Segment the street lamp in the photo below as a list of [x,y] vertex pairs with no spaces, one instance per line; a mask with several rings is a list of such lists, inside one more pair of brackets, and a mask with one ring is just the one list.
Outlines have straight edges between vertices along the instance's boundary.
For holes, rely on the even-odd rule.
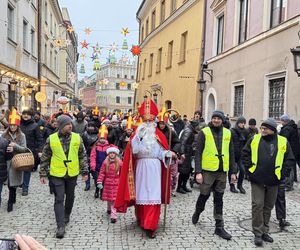
[[27,91],[27,93],[31,95],[33,90],[33,86],[29,83],[30,84],[26,85]]
[[294,70],[297,74],[299,78],[300,74],[300,46],[295,47],[297,48],[293,48],[290,50],[293,55],[294,61]]
[[201,92],[205,91],[206,87],[206,80],[202,79],[198,80],[197,82],[199,85],[200,92]]
[[15,92],[16,91],[16,87],[18,83],[19,82],[14,79],[13,79],[9,81],[10,89],[11,91]]

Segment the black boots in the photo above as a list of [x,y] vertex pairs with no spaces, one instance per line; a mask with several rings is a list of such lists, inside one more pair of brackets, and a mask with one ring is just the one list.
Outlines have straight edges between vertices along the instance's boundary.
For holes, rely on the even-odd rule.
[[225,231],[224,227],[216,227],[215,230],[215,234],[226,240],[231,240],[232,236],[227,232]]
[[273,239],[269,234],[263,234],[262,236],[262,240],[266,242],[273,243],[274,240]]
[[194,225],[197,224],[198,220],[199,222],[200,213],[196,211],[195,211],[192,217],[192,222]]
[[113,218],[111,218],[111,223],[114,223],[112,224],[116,223],[117,220]]
[[199,217],[202,212],[204,211],[206,202],[208,199],[210,195],[206,195],[200,194],[197,200],[196,207],[195,211],[192,217],[192,222],[195,226],[199,220]]
[[186,194],[186,190],[185,192],[182,187],[178,187],[176,191],[177,192],[182,194]]
[[7,212],[12,212],[13,210],[13,203],[9,201],[8,204],[7,208]]
[[285,229],[285,227],[292,225],[284,219],[280,219],[279,222],[279,226],[281,230]]
[[230,184],[230,191],[233,193],[238,193],[238,191],[236,189],[234,184]]
[[97,187],[96,186],[95,195],[94,193],[94,198],[99,198],[100,196],[99,192],[99,188]]
[[69,214],[65,214],[64,221],[66,226],[69,222],[70,220],[70,215]]
[[58,226],[57,229],[56,234],[56,238],[62,239],[64,237],[65,231],[65,226]]
[[262,246],[263,242],[262,237],[258,236],[255,236],[254,240],[254,244],[257,246]]
[[240,193],[245,194],[246,194],[246,192],[242,185],[241,185],[237,187],[239,189]]

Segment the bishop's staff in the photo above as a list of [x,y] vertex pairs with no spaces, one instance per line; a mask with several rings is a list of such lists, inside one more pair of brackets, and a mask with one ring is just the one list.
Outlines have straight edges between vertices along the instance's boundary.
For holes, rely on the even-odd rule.
[[[168,195],[170,187],[169,182],[170,166],[172,161],[172,157],[170,161],[169,160],[169,164],[167,167],[167,173],[166,182],[165,195],[164,214],[164,224],[163,222],[164,228],[164,232],[166,229],[166,225],[167,207]],[[177,122],[179,118],[179,112],[175,110],[171,109],[167,109],[163,114],[163,121],[166,115],[170,116],[169,117],[169,121],[173,123]],[[168,124],[167,126],[169,130],[169,140],[168,142],[169,146],[169,150],[171,151],[172,133],[172,129]],[[171,115],[173,111],[174,115]]]

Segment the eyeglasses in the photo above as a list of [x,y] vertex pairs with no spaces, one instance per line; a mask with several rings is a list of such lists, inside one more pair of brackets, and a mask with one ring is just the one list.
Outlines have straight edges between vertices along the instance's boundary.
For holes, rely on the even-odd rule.
[[260,130],[264,131],[267,130],[271,130],[269,128],[265,127],[260,127]]

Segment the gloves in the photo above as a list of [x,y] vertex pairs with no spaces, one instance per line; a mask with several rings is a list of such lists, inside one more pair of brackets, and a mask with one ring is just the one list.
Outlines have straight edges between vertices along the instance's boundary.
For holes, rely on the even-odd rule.
[[103,189],[103,187],[102,183],[98,183],[97,186],[97,188],[101,189],[99,190]]
[[163,160],[165,167],[167,167],[171,165],[172,157],[172,152],[171,151],[167,151],[165,154],[164,161]]
[[138,132],[138,136],[141,140],[145,135],[146,131],[147,130],[143,127],[139,129]]

